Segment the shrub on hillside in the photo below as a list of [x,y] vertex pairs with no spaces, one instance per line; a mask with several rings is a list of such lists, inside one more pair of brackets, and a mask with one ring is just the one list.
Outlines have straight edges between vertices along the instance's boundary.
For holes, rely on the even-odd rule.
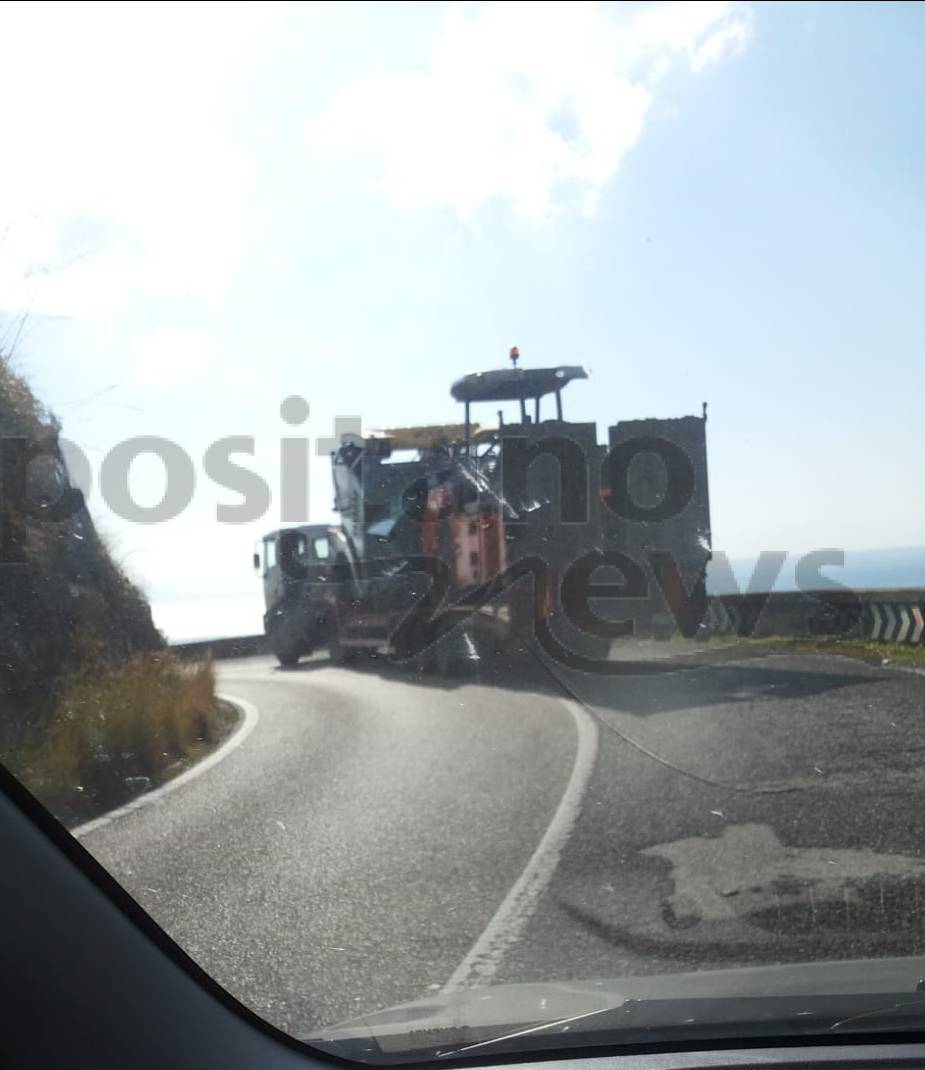
[[164,652],[141,654],[106,669],[90,668],[64,681],[51,712],[35,725],[30,739],[15,760],[15,771],[29,788],[56,816],[72,824],[117,805],[168,780],[221,738],[229,730],[233,715],[215,699],[212,662],[184,663]]

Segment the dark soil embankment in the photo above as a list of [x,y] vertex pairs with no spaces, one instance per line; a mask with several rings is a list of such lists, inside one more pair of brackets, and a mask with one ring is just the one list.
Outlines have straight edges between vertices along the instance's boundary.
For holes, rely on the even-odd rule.
[[96,530],[79,490],[73,487],[59,444],[59,424],[40,404],[25,381],[0,356],[0,758],[61,818],[72,823],[117,804],[171,776],[227,731],[229,716],[216,702],[211,664],[180,665],[166,650],[163,638],[154,626],[147,599],[116,564]]

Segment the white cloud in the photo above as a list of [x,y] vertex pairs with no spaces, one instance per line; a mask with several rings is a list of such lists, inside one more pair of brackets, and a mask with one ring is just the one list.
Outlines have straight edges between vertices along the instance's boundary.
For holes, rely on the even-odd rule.
[[695,50],[692,57],[692,67],[695,72],[699,72],[705,67],[724,58],[740,54],[747,46],[751,39],[752,33],[751,20],[741,19],[739,20],[730,20],[710,34]]
[[134,376],[140,387],[151,389],[165,389],[185,380],[201,376],[214,362],[216,347],[214,337],[204,332],[180,328],[160,328],[134,341]]
[[725,2],[660,4],[631,15],[610,16],[600,5],[572,1],[528,5],[501,1],[476,8],[454,4],[448,11],[422,70],[371,73],[347,86],[307,127],[308,143],[319,156],[372,148],[381,168],[381,187],[388,197],[404,207],[448,203],[466,217],[494,198],[505,199],[520,216],[542,216],[569,208],[589,212],[639,136],[661,79],[675,62],[697,72],[746,46],[751,32],[751,10],[745,5]]
[[210,6],[10,5],[0,9],[0,38],[3,42],[0,70],[0,138],[5,162],[0,172],[0,299],[5,307],[76,316],[104,315],[118,308],[131,293],[190,296],[209,302],[220,300],[247,241],[244,220],[251,165],[228,131],[225,92],[253,31],[254,13],[227,9],[218,18]]

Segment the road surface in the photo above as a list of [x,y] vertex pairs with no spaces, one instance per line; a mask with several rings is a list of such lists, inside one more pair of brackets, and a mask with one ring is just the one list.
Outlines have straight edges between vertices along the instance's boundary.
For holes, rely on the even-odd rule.
[[924,950],[925,777],[920,774],[925,677],[828,656],[750,656],[731,651],[726,663],[700,664],[668,646],[673,671],[658,676],[597,679],[544,667],[534,658],[489,665],[468,680],[442,681],[373,662],[357,669],[333,668],[321,655],[285,672],[263,657],[220,663],[220,689],[257,706],[260,720],[241,745],[182,787],[84,836],[82,841],[181,945],[236,996],[279,1027],[304,1038],[335,1022],[450,987],[514,981],[623,976],[750,963],[917,953]]

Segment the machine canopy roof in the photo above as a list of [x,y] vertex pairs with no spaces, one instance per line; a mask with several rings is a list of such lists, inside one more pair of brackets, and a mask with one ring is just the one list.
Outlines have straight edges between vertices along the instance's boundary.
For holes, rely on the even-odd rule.
[[482,373],[471,373],[457,380],[451,387],[451,396],[459,402],[477,402],[523,400],[560,392],[571,380],[588,378],[586,371],[581,366],[560,366],[552,368],[518,368],[494,370]]

